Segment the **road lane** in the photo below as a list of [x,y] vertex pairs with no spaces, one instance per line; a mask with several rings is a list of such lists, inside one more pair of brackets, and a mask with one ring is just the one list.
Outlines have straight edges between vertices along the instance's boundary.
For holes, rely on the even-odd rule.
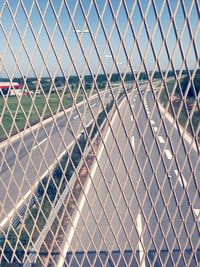
[[[189,144],[187,140],[182,137],[177,130],[167,118],[161,118],[159,114],[158,110],[155,106],[153,99],[151,96],[151,92],[148,92],[147,97],[148,106],[152,109],[154,108],[155,110],[153,114],[153,118],[156,122],[156,125],[160,128],[158,134],[162,136],[165,141],[164,149],[168,148],[175,153],[173,157],[174,161],[173,171],[176,170],[186,179],[187,183],[187,189],[186,196],[188,193],[191,202],[195,208],[200,208],[199,197],[199,190],[196,189],[200,187],[200,160],[198,156],[198,152]],[[163,150],[163,145],[159,147]],[[161,124],[161,128],[159,127]],[[174,176],[172,173],[172,177]]]
[[[77,108],[73,107],[65,112],[67,113],[60,115],[56,118],[49,119],[44,123],[38,124],[38,129],[34,126],[32,131],[28,131],[28,133],[23,136],[21,132],[22,137],[14,138],[6,145],[1,145],[0,156],[0,228],[5,226],[9,219],[16,215],[16,207],[19,207],[18,203],[22,203],[21,200],[24,199],[24,204],[27,204],[29,199],[29,194],[33,195],[39,180],[43,178],[53,167],[64,154],[80,134],[83,129],[83,123],[81,123],[82,114],[86,111],[86,119],[84,122],[85,126],[94,119],[96,119],[103,106],[105,106],[109,101],[110,92],[101,92],[101,101],[98,96],[99,95],[94,96],[89,100],[90,106],[89,108],[87,103],[78,104]],[[113,90],[116,97],[123,88],[115,88]],[[131,87],[127,85],[127,89]],[[72,118],[76,117],[75,120]]]
[[[197,196],[198,189],[193,181],[189,181],[193,186],[187,186],[187,191],[182,187],[174,170],[178,170],[176,163],[188,157],[182,146],[180,150],[183,154],[177,155],[178,161],[174,161],[174,153],[168,137],[172,127],[165,130],[159,119],[156,110],[149,120],[153,106],[148,102],[150,114],[145,111],[145,105],[141,108],[143,97],[137,96],[137,102],[134,94],[131,105],[134,101],[134,107],[131,111],[126,103],[120,108],[120,112],[123,116],[123,123],[117,116],[112,126],[112,130],[106,141],[106,149],[99,159],[99,166],[91,173],[90,190],[87,190],[84,204],[79,212],[79,219],[75,225],[70,225],[66,232],[70,232],[71,227],[75,228],[74,233],[68,245],[66,260],[70,259],[72,264],[80,260],[71,252],[81,254],[81,259],[85,256],[90,257],[90,252],[98,252],[96,256],[100,261],[100,252],[105,253],[108,261],[114,262],[114,252],[123,261],[127,262],[127,251],[132,252],[135,266],[154,264],[161,267],[164,263],[168,266],[174,266],[179,261],[180,266],[185,266],[190,259],[190,266],[197,266],[200,261],[199,250],[199,230],[194,213],[198,213],[199,208],[194,209],[195,204],[199,203]],[[185,178],[185,172],[189,173],[189,178],[194,175],[189,165],[186,166],[182,173]],[[177,143],[177,134],[175,129],[170,137],[172,143]],[[141,246],[143,246],[147,254],[144,262],[141,256]],[[193,151],[193,160],[198,160],[198,154]],[[193,180],[200,177],[199,170]],[[138,232],[143,236],[139,239]],[[135,117],[132,122],[131,116]],[[192,253],[196,256],[191,258]],[[154,99],[150,96],[151,102]],[[157,127],[157,132],[153,127]],[[84,266],[84,260],[81,265]]]
[[[72,131],[77,135],[81,131],[82,127],[79,119],[76,123],[72,121],[72,116],[79,116],[74,109],[71,113],[72,115],[68,112],[67,117],[64,115],[56,119],[56,124],[52,121],[35,130],[21,139],[15,141],[1,150],[1,155],[0,160],[1,164],[0,177],[1,177],[0,182],[1,191],[0,198],[1,205],[0,216],[0,223],[5,218],[21,199],[39,179],[41,179],[52,164],[63,152],[69,144],[75,140]],[[90,102],[94,103],[98,102],[98,104],[93,107],[94,116],[97,116],[100,105],[98,99],[95,99]],[[89,109],[87,111],[87,122],[92,119],[92,115]],[[83,113],[83,108],[81,105],[78,110]],[[47,143],[44,144],[44,139]]]

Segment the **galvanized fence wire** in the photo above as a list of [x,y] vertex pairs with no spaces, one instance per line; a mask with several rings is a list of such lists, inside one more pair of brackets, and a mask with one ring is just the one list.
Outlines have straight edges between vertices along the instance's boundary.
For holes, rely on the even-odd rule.
[[74,1],[66,0],[20,0],[16,1],[4,0],[0,5],[0,133],[0,265],[17,264],[24,266],[110,266],[198,266],[200,262],[199,237],[200,209],[199,193],[200,163],[199,151],[200,133],[200,103],[199,99],[200,83],[199,55],[200,39],[200,12],[198,0],[166,0],[162,1],[154,0],[103,0]]

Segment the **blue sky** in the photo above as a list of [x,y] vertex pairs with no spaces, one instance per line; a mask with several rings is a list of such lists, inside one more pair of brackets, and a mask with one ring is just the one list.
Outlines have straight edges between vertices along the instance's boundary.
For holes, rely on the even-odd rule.
[[[83,34],[78,34],[88,63],[93,73],[103,73],[100,60],[103,62],[105,69],[107,73],[111,72],[113,64],[115,65],[112,71],[116,71],[116,63],[121,72],[130,71],[130,66],[127,67],[128,61],[134,71],[144,67],[140,57],[145,58],[145,65],[148,70],[152,70],[156,64],[151,46],[147,49],[149,41],[140,11],[138,1],[130,0],[106,0],[95,0],[99,12],[97,12],[94,3],[89,0],[80,0],[77,5],[75,0],[52,0],[23,0],[19,1],[8,0],[9,8],[5,1],[0,1],[1,20],[0,35],[0,54],[1,58],[0,65],[0,77],[12,77],[24,75],[25,76],[54,76],[76,74],[72,64],[72,59],[75,64],[77,71],[82,74],[84,68],[87,75],[90,72],[85,63],[77,37],[73,30],[74,28],[85,31],[88,27],[84,18],[80,2],[87,17],[91,32]],[[146,22],[150,37],[152,40],[156,57],[160,56],[158,62],[160,69],[165,70],[168,66],[169,62],[165,46],[162,46],[162,38],[158,24],[155,31],[156,17],[152,3],[146,16]],[[181,43],[183,54],[186,56],[190,43],[189,29],[187,25],[181,35],[181,32],[185,21],[183,9],[180,3],[177,9],[177,0],[170,0],[170,6],[171,12],[175,15],[175,25],[178,37],[182,36]],[[176,69],[180,69],[182,62],[181,51],[179,46],[176,47],[176,38],[174,26],[172,24],[166,40],[170,54],[174,54],[172,61]],[[196,36],[195,43],[196,49],[200,48],[199,16],[196,2],[191,10],[189,21],[192,34]],[[167,5],[164,1],[156,0],[155,3],[158,14],[163,9],[160,21],[165,37],[170,24],[171,19]],[[189,51],[187,61],[189,68],[194,68],[197,61],[194,52],[194,46],[192,45]],[[149,1],[145,0],[139,0],[143,15],[147,10]],[[189,13],[190,7],[192,1],[184,0],[184,6],[186,13]],[[118,15],[116,19],[118,25],[118,29],[114,21],[113,16],[110,6],[112,6],[114,16]],[[98,13],[100,14],[104,27],[99,22]],[[67,8],[67,6],[73,18],[73,26]],[[113,54],[115,61],[110,57],[105,56]],[[17,65],[15,60],[12,54],[14,54],[18,63]],[[104,29],[108,37],[106,41]],[[95,46],[92,40],[91,34],[94,38]],[[55,18],[54,12],[56,13],[58,21]],[[23,9],[23,5],[27,13],[26,15]],[[9,39],[10,48],[9,46],[6,37]],[[123,46],[121,40],[123,41],[126,51]],[[13,17],[15,18],[16,24],[15,26]],[[138,43],[140,52],[137,47]],[[112,47],[112,51],[108,47]],[[21,39],[23,39],[23,46]]]

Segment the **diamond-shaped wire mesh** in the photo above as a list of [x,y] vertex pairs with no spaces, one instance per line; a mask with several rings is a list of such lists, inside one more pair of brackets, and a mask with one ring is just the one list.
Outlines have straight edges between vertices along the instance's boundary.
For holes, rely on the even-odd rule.
[[200,215],[200,148],[200,73],[199,58],[200,36],[200,12],[198,0],[15,0],[1,0],[0,5],[0,223],[0,266],[94,266],[200,266],[200,237],[199,233]]

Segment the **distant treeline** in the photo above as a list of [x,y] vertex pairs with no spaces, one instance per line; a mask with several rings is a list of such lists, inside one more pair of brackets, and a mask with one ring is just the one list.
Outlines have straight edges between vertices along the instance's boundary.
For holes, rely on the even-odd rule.
[[[147,80],[148,76],[146,72],[141,72],[139,75],[136,71],[134,74],[130,72],[126,73],[126,74],[123,73],[113,73],[110,78],[110,76],[108,73],[106,78],[106,74],[92,75],[85,75],[84,78],[85,82],[91,83],[94,81],[93,76],[97,81],[98,82],[107,82],[107,76],[111,81],[112,82],[114,82],[121,81],[121,77],[126,80],[133,80],[139,76],[139,80]],[[53,78],[47,77],[43,77],[39,79],[35,77],[27,77],[23,76],[25,77],[14,78],[12,82],[17,82],[23,84],[26,79],[26,83],[30,83],[40,81],[40,83],[51,83],[52,79]],[[54,82],[55,84],[59,83],[61,84],[65,84],[66,80],[67,80],[69,84],[75,83],[79,83],[79,79],[77,75],[71,76],[64,77],[62,76],[58,77],[60,76],[54,78]],[[154,71],[153,78],[161,78],[166,75],[166,71],[163,71],[162,74],[158,71]],[[175,77],[174,73],[175,72],[171,70],[167,72],[167,77]],[[0,82],[9,82],[10,80],[11,79],[5,78],[0,78]],[[187,71],[183,69],[182,74],[183,75],[187,75]],[[176,74],[179,75],[180,70],[176,70]],[[150,78],[152,76],[152,72],[150,70],[149,75]],[[124,76],[124,74],[125,75],[125,79]],[[192,74],[192,69],[191,72]]]
[[[94,82],[94,78],[99,88],[103,88],[108,81],[109,78],[111,82],[120,82],[122,77],[126,82],[132,82],[136,79],[143,80],[148,80],[148,76],[152,78],[156,79],[160,79],[165,76],[169,78],[174,77],[180,73],[180,70],[176,70],[176,75],[172,70],[167,72],[163,71],[162,74],[158,71],[157,71],[152,74],[152,72],[149,72],[149,76],[146,72],[136,73],[125,73],[127,74],[119,73],[114,73],[110,76],[109,74],[105,75],[106,74],[99,74],[98,76],[94,75],[93,77],[90,75],[85,75],[84,80],[86,88],[89,89]],[[69,85],[74,84],[79,84],[80,82],[79,77],[75,76],[70,76],[68,77],[56,77],[53,81],[56,87],[60,87],[65,85],[68,83]],[[17,82],[24,85],[25,80],[30,90],[35,90],[37,86],[38,79],[33,77],[23,77],[19,78],[14,78],[12,82]],[[188,96],[193,96],[195,91],[198,93],[200,89],[199,87],[200,81],[200,70],[197,70],[194,80],[194,86],[190,85]],[[49,77],[42,77],[39,81],[43,90],[48,92],[52,86],[52,79]],[[189,76],[187,71],[183,70],[181,73],[184,77],[181,82],[182,93],[184,93],[187,87],[189,80]],[[10,81],[8,80],[10,79],[0,78],[0,82]],[[181,93],[180,92],[180,88],[177,87],[177,92]],[[193,72],[191,69],[190,73],[192,74]]]
[[[147,80],[148,76],[146,72],[141,72],[140,74],[136,73],[138,72],[134,73],[129,72],[125,74],[123,73],[113,73],[110,78],[110,76],[108,73],[106,78],[106,74],[99,74],[98,76],[94,75],[85,75],[83,80],[87,83],[92,83],[94,82],[94,78],[96,79],[97,83],[106,82],[107,82],[107,76],[111,82],[119,82],[121,81],[121,77],[126,81],[132,81],[136,78],[140,80]],[[42,84],[48,83],[52,83],[52,79],[49,77],[43,77],[38,80],[37,78],[33,77],[22,77],[18,78],[14,78],[12,82],[17,82],[21,84],[24,84],[25,79],[27,84],[32,83],[39,81]],[[72,76],[66,77],[60,76],[62,77],[58,77],[54,78],[54,83],[57,85],[62,85],[66,84],[66,80],[69,84],[75,84],[79,83],[79,77],[77,76]],[[162,72],[162,76],[160,72],[157,71],[153,73],[153,78],[156,78],[161,79],[163,75],[164,77],[166,74],[165,70]],[[167,74],[167,77],[175,77],[174,72],[170,70]],[[9,82],[10,80],[6,78],[0,78],[0,82]],[[182,75],[183,75],[187,74],[186,70],[182,71]],[[149,77],[151,77],[153,72],[149,72]],[[176,72],[177,76],[178,75],[180,71],[178,69]]]

